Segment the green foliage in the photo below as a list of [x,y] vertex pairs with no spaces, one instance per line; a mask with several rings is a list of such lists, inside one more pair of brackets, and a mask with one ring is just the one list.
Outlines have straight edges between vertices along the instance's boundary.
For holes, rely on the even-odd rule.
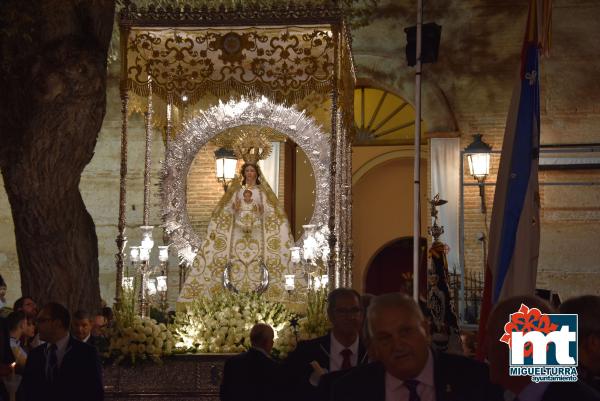
[[166,325],[151,318],[140,318],[135,311],[136,296],[139,285],[135,284],[133,289],[123,288],[121,303],[114,308],[115,320],[114,326],[106,330],[106,335],[109,342],[106,350],[101,354],[108,360],[112,360],[116,364],[126,361],[135,365],[138,361],[150,360],[159,363],[161,357],[172,354],[174,347],[174,338],[170,330]]
[[326,334],[330,327],[330,324],[327,315],[327,289],[321,289],[317,290],[311,290],[308,292],[307,303],[307,312],[306,316],[300,320],[300,335],[302,339],[308,339],[317,337]]
[[125,327],[129,327],[132,326],[134,318],[136,315],[135,311],[136,299],[136,295],[138,291],[138,283],[136,282],[133,288],[129,289],[123,288],[120,303],[115,305],[114,309],[115,321],[118,322]]

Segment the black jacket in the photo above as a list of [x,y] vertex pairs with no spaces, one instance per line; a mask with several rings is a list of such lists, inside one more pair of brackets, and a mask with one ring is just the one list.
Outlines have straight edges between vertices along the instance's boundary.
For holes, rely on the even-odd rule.
[[[501,393],[498,388],[492,385],[489,380],[487,367],[483,364],[468,358],[461,356],[434,352],[434,379],[436,391],[436,401],[493,401],[500,400]],[[385,369],[382,363],[374,362],[354,369],[334,383],[331,397],[332,401],[385,401]]]
[[567,383],[561,382],[553,382],[548,387],[542,398],[542,401],[563,401],[567,400],[580,401],[600,401],[600,394],[590,387],[582,383],[576,382],[571,382]]
[[104,399],[101,364],[96,349],[92,346],[74,339],[70,338],[62,361],[58,370],[57,375],[52,383],[47,380],[46,371],[48,350],[49,344],[40,345],[29,353],[21,386],[25,401],[99,401]]
[[[299,342],[295,350],[291,352],[285,362],[285,370],[287,377],[287,386],[288,392],[286,400],[309,401],[317,401],[323,399],[323,390],[326,398],[329,391],[328,385],[316,387],[310,384],[309,380],[313,370],[310,362],[317,361],[320,366],[328,370],[330,369],[329,363],[330,357],[331,341],[330,332],[324,336],[309,340]],[[359,365],[368,363],[368,359],[366,348],[359,339],[359,344],[357,364]]]
[[278,394],[278,387],[281,383],[279,376],[278,364],[259,350],[253,348],[245,352],[229,359],[225,362],[222,381],[220,388],[220,399],[223,401],[275,401],[279,399]]

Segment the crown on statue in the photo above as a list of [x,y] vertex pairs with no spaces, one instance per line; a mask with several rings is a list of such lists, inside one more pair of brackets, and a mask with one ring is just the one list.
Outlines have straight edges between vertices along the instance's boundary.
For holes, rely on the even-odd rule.
[[267,135],[259,130],[251,130],[241,129],[239,135],[233,140],[232,147],[236,156],[243,159],[245,163],[255,164],[260,160],[266,159],[271,154],[271,144]]

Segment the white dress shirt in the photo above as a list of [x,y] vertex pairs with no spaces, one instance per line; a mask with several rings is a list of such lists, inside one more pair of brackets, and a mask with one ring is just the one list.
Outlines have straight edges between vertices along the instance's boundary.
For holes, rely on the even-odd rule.
[[[518,395],[518,400],[521,401],[541,401],[550,383],[548,382],[534,383],[532,382],[525,387]],[[517,396],[511,392],[507,390],[504,394],[505,401],[513,401]]]
[[[418,376],[413,379],[419,382],[417,386],[417,392],[421,400],[422,401],[436,401],[434,375],[434,364],[432,352],[429,350],[428,358],[425,366]],[[385,377],[385,401],[409,401],[409,391],[402,380],[398,379],[386,372]]]
[[347,347],[338,342],[332,331],[330,334],[330,347],[329,368],[329,372],[332,372],[341,370],[343,359],[341,352],[346,349],[350,349],[352,353],[350,357],[350,362],[353,367],[357,366],[359,346],[359,340],[358,335],[355,341],[351,346]]
[[15,359],[16,364],[21,367],[24,367],[26,363],[27,359],[27,352],[22,348],[19,340],[15,338],[11,337],[10,338],[10,347],[12,352]]

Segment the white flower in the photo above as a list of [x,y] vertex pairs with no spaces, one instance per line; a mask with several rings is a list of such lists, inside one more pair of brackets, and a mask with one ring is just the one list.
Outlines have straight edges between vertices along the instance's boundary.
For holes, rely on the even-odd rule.
[[[250,346],[249,331],[256,322],[264,322],[271,325],[277,333],[289,325],[288,321],[293,317],[282,304],[268,300],[253,293],[242,293],[236,294],[225,292],[221,292],[212,295],[208,298],[201,298],[191,303],[188,307],[186,315],[178,315],[178,322],[174,332],[177,337],[177,345],[184,344],[189,348],[189,344],[195,344],[196,350],[202,352],[238,352]],[[275,348],[289,347],[285,341],[276,341]]]

